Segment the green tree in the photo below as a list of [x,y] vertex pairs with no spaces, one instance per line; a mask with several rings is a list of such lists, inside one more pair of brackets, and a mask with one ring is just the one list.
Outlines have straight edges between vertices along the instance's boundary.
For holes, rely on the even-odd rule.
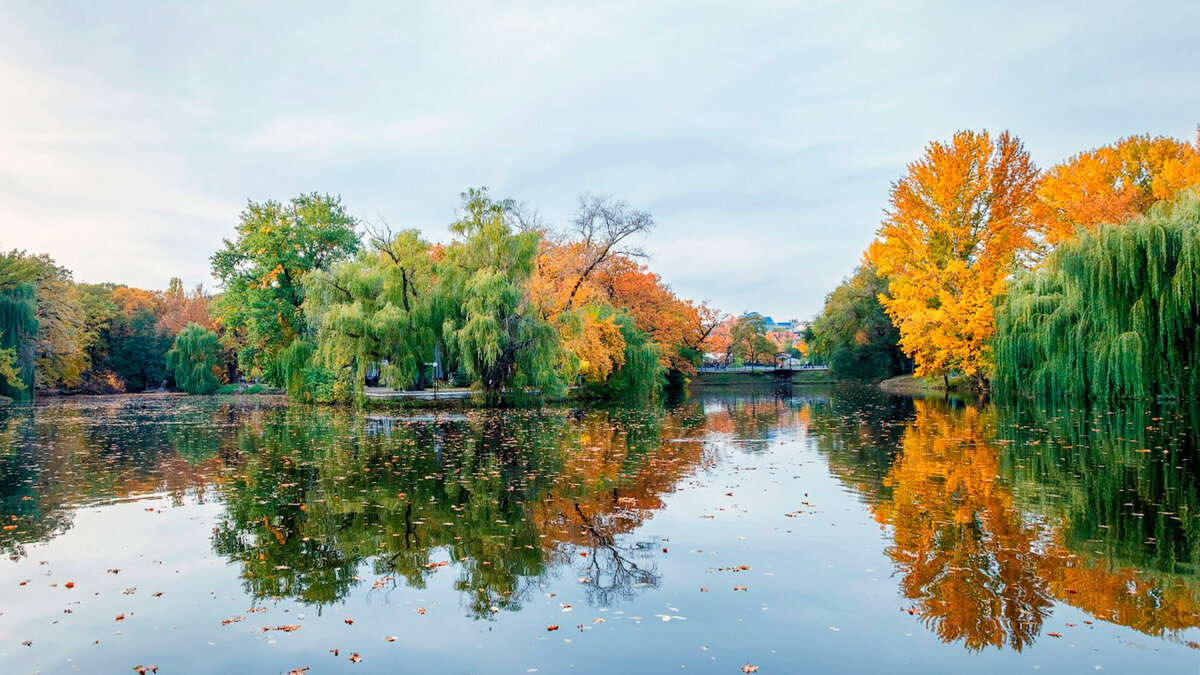
[[904,371],[907,361],[899,346],[899,332],[879,301],[879,296],[887,291],[887,282],[877,274],[873,264],[868,261],[859,266],[852,277],[846,280],[826,297],[824,308],[811,327],[813,349],[819,357],[828,363],[836,376],[855,379],[884,379]]
[[187,326],[175,339],[173,347],[166,355],[167,364],[174,372],[177,387],[190,394],[213,394],[221,384],[215,373],[220,363],[220,344],[218,335],[193,322]]
[[415,230],[407,230],[397,234],[377,233],[371,237],[371,248],[352,259],[312,273],[305,280],[306,314],[316,333],[316,359],[327,368],[354,372],[356,389],[361,389],[368,369],[373,364],[381,364],[384,379],[397,389],[424,382],[426,374],[426,364],[433,356],[440,326],[433,302],[434,263],[432,246]]
[[438,306],[444,317],[443,335],[451,354],[459,359],[465,371],[477,380],[487,399],[496,402],[505,388],[531,388],[542,393],[560,392],[563,383],[557,368],[560,358],[557,332],[537,310],[530,298],[530,284],[535,268],[540,235],[533,231],[518,231],[514,225],[516,204],[510,200],[492,201],[485,189],[472,189],[463,194],[463,216],[450,227],[459,238],[447,247],[438,272]]
[[765,335],[766,331],[765,322],[762,316],[755,314],[749,314],[736,320],[731,329],[731,336],[730,353],[744,362],[750,364],[760,364],[774,353],[775,345]]
[[304,278],[315,270],[326,269],[333,264],[354,254],[360,246],[355,230],[356,221],[347,211],[338,197],[311,193],[294,198],[285,204],[273,201],[260,203],[250,202],[240,216],[236,239],[224,241],[224,247],[212,256],[213,275],[222,283],[224,292],[213,308],[230,334],[240,340],[239,363],[244,373],[261,373],[274,383],[282,383],[286,376],[278,371],[278,354],[307,332],[302,308],[304,300]]
[[1200,397],[1200,285],[1200,196],[1189,195],[1175,202],[1156,205],[1147,215],[1136,217],[1124,224],[1102,226],[1062,243],[1039,270],[1017,278],[997,308],[996,381],[1002,392],[1057,397],[1117,399],[1161,396]]
[[22,252],[16,250],[0,255],[0,395],[19,400],[29,400],[33,397],[35,351],[33,341],[37,334],[36,299],[37,279],[40,269],[37,262]]

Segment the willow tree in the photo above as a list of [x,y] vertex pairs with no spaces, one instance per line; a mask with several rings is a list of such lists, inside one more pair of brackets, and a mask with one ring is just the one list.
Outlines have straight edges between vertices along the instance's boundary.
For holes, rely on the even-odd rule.
[[457,239],[446,247],[438,267],[437,308],[444,317],[442,331],[448,349],[483,391],[488,400],[497,402],[506,387],[521,391],[529,388],[545,394],[561,390],[559,339],[556,330],[541,314],[531,300],[530,290],[541,236],[535,231],[519,231],[515,226],[515,204],[511,200],[493,201],[484,189],[472,189],[463,194],[463,216],[450,226]]
[[19,400],[32,399],[34,380],[34,355],[33,340],[37,332],[36,302],[37,282],[40,267],[36,261],[23,253],[15,251],[0,254],[0,395]]
[[905,176],[892,185],[890,209],[868,254],[880,274],[890,279],[888,293],[879,298],[900,332],[900,346],[914,360],[916,376],[969,376],[977,388],[985,388],[991,360],[990,341],[994,334],[994,301],[1009,276],[1035,248],[1029,213],[1039,174],[1019,140],[1005,132],[994,139],[986,132],[962,131],[947,142],[931,142],[922,158],[909,166]]
[[221,384],[216,374],[220,367],[220,342],[217,334],[196,323],[191,323],[176,336],[173,347],[166,355],[167,365],[174,373],[177,387],[187,393],[208,395],[214,393]]
[[1193,192],[1174,202],[1157,204],[1148,214],[1081,234],[1061,245],[1045,262],[1041,269],[1018,278],[998,306],[995,348],[997,388],[1012,393],[1106,399],[1136,399],[1158,396],[1195,397],[1200,394],[1200,229],[1200,198]]
[[354,372],[356,388],[360,390],[371,365],[381,365],[381,374],[396,388],[424,383],[429,359],[433,358],[440,326],[432,293],[435,267],[433,247],[415,229],[396,234],[378,233],[372,236],[370,249],[325,271],[313,272],[306,280],[306,313],[316,332],[316,358],[328,368]]

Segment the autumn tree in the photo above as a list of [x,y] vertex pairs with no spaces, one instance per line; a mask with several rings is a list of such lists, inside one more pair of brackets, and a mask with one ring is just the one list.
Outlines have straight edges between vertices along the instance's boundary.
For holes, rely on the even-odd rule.
[[1146,212],[1156,202],[1172,199],[1185,189],[1200,186],[1200,137],[1194,145],[1164,136],[1135,135],[1074,156],[1047,171],[1038,190],[1032,213],[1050,244],[1059,245],[1080,230],[1090,230],[1103,223],[1121,223]]
[[749,314],[738,318],[731,326],[730,335],[730,348],[732,355],[740,359],[747,364],[760,364],[775,354],[775,344],[766,337],[765,321],[762,316],[755,314]]
[[359,249],[359,240],[355,231],[356,221],[342,204],[340,198],[312,193],[294,198],[285,204],[273,201],[249,203],[241,214],[235,240],[225,239],[223,248],[212,256],[213,275],[221,282],[223,293],[214,306],[215,314],[240,342],[239,362],[244,372],[260,371],[278,384],[286,377],[279,373],[277,357],[281,350],[306,333],[303,311],[305,276],[353,255]]
[[948,142],[931,142],[922,158],[909,165],[907,173],[892,186],[889,210],[867,255],[880,274],[889,278],[889,291],[879,298],[900,331],[900,345],[914,361],[917,376],[960,374],[970,377],[977,388],[986,388],[991,356],[989,342],[995,331],[994,302],[1009,276],[1035,248],[1030,214],[1039,174],[1020,141],[1006,132],[993,139],[987,132],[961,131]]
[[210,299],[202,284],[198,284],[191,291],[185,290],[181,279],[175,277],[170,279],[167,291],[163,295],[161,303],[161,315],[159,321],[159,329],[170,335],[178,335],[188,326],[194,323],[211,330],[216,329],[218,322],[209,309]]

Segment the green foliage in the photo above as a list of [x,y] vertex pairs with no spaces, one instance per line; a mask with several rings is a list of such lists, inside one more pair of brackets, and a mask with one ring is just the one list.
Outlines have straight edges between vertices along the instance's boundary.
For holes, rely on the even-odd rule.
[[887,289],[886,281],[879,276],[871,263],[864,262],[850,279],[846,280],[826,297],[824,308],[811,327],[814,354],[827,362],[835,375],[842,378],[879,380],[888,378],[905,371],[907,360],[899,347],[900,334],[878,299]]
[[355,391],[353,373],[347,368],[334,369],[322,365],[314,358],[317,352],[317,345],[307,339],[297,339],[280,351],[275,362],[276,371],[273,379],[281,383],[288,397],[296,401],[308,403],[345,403],[352,401]]
[[753,364],[761,364],[767,361],[771,361],[775,353],[775,344],[765,337],[766,330],[764,318],[756,314],[749,314],[738,319],[731,328],[731,338],[730,351],[734,357],[746,363]]
[[1119,225],[1107,225],[1063,243],[1045,262],[1041,269],[1018,278],[998,304],[996,349],[996,389],[1006,393],[1103,399],[1139,399],[1157,396],[1197,397],[1200,393],[1200,257],[1200,196],[1188,195],[1175,203],[1160,203],[1147,214]]
[[515,225],[515,205],[509,200],[493,202],[484,189],[473,189],[463,194],[464,210],[462,218],[450,227],[459,238],[449,246],[439,267],[437,291],[437,309],[444,318],[442,332],[451,356],[460,360],[463,370],[475,378],[489,401],[498,402],[503,389],[511,389],[518,395],[528,388],[545,395],[560,392],[564,384],[557,366],[561,362],[557,331],[536,310],[530,298],[530,283],[535,267],[540,236],[534,231],[518,231]]
[[355,374],[355,389],[360,390],[369,366],[380,363],[384,381],[397,389],[423,383],[427,364],[433,358],[440,322],[435,314],[433,291],[434,263],[430,244],[414,229],[397,234],[374,237],[371,250],[362,252],[354,259],[337,264],[327,271],[316,270],[305,279],[306,313],[317,334],[316,360],[328,368],[347,369]]
[[214,372],[219,365],[219,355],[220,347],[218,335],[193,322],[187,326],[175,339],[173,348],[166,355],[168,367],[174,371],[177,387],[187,393],[208,395],[214,393],[221,384]]
[[235,240],[225,240],[224,247],[211,257],[214,275],[220,280],[225,293],[215,302],[214,310],[227,328],[228,335],[237,342],[242,371],[253,374],[261,371],[270,378],[281,371],[272,364],[282,350],[307,333],[302,307],[304,300],[304,279],[311,272],[326,268],[358,251],[359,241],[355,231],[356,222],[337,197],[313,193],[294,198],[285,205],[271,200],[263,203],[250,202],[242,213]]
[[11,286],[0,292],[0,360],[6,364],[4,377],[0,379],[0,396],[6,396],[15,400],[31,400],[33,395],[35,363],[34,339],[38,328],[36,313],[36,284],[32,281]]

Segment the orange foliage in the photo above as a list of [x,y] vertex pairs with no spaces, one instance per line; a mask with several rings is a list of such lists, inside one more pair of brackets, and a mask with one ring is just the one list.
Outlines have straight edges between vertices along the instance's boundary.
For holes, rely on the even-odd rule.
[[988,342],[994,333],[993,301],[1018,263],[1035,249],[1029,215],[1039,174],[1019,140],[1005,132],[993,140],[987,132],[958,132],[949,143],[932,142],[921,159],[909,165],[906,175],[892,185],[890,210],[867,254],[881,275],[890,279],[889,295],[879,298],[901,333],[901,348],[914,359],[918,376],[959,372],[982,381],[991,359]]
[[1039,189],[1034,214],[1050,244],[1057,244],[1072,236],[1078,228],[1091,229],[1102,223],[1118,223],[1145,212],[1157,201],[1171,199],[1184,189],[1200,185],[1200,137],[1195,146],[1169,137],[1142,135],[1123,138],[1115,143],[1078,154],[1048,171]]

